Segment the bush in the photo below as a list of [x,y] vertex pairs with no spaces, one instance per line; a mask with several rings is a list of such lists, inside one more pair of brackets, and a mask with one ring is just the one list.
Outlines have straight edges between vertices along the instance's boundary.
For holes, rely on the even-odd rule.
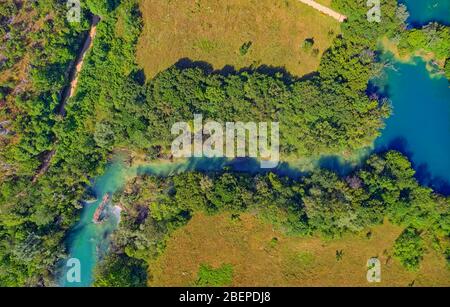
[[248,52],[251,46],[252,46],[252,43],[253,42],[249,41],[245,43],[241,46],[239,51],[240,51],[241,56],[245,56]]
[[411,270],[418,270],[420,262],[422,260],[425,249],[422,239],[417,231],[411,228],[407,228],[396,240],[394,246],[394,255],[401,263],[406,269]]
[[314,48],[312,52],[312,54],[315,58],[316,57],[319,55],[320,51],[318,48]]
[[305,51],[310,51],[314,44],[314,39],[312,38],[308,38],[304,40],[302,47]]
[[198,279],[195,285],[202,286],[216,286],[214,287],[223,286],[228,286],[232,283],[233,275],[233,266],[230,264],[223,264],[220,268],[215,269],[210,266],[201,264],[198,274]]
[[132,258],[130,258],[124,255],[109,254],[100,264],[96,269],[94,286],[99,287],[145,287],[147,278],[146,270],[147,270],[145,262]]
[[95,14],[101,16],[105,16],[107,15],[110,8],[109,1],[87,0],[86,1],[86,3],[90,11]]

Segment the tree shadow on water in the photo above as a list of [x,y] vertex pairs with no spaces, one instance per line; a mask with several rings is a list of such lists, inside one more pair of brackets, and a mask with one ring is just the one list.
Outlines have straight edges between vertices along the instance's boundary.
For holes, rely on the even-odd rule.
[[350,162],[346,161],[340,157],[335,155],[331,155],[333,156],[325,156],[320,158],[318,162],[318,166],[322,169],[325,169],[333,172],[341,176],[345,176],[354,171],[356,166]]
[[433,176],[430,171],[428,164],[424,163],[414,167],[416,171],[416,175],[415,175],[418,180],[420,184],[425,185],[431,187],[435,191],[446,196],[450,195],[450,183],[445,179],[439,176]]
[[376,153],[380,153],[385,152],[391,150],[395,150],[400,152],[407,157],[412,164],[412,166],[416,172],[415,177],[421,185],[424,185],[430,187],[435,191],[446,196],[450,195],[450,184],[448,180],[439,176],[433,176],[430,170],[428,163],[422,163],[418,164],[414,162],[413,153],[408,147],[408,141],[403,137],[397,137],[388,142],[388,144],[378,145],[375,150]]

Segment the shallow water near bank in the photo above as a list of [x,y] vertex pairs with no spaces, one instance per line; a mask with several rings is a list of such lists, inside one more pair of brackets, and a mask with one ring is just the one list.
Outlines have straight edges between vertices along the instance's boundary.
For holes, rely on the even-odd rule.
[[71,281],[67,275],[74,276],[70,270],[73,267],[68,267],[64,264],[63,273],[60,280],[60,285],[67,287],[80,286],[80,287],[92,285],[92,273],[98,258],[105,254],[109,246],[109,234],[116,229],[119,221],[119,217],[116,210],[109,205],[108,209],[109,217],[102,223],[97,224],[93,222],[93,217],[96,210],[101,204],[103,196],[108,193],[112,194],[123,185],[126,175],[126,169],[123,163],[116,161],[107,168],[104,175],[96,179],[92,188],[97,200],[91,202],[83,202],[83,207],[79,222],[70,233],[67,239],[67,244],[70,255],[68,259],[73,258],[79,260],[80,268],[80,281]]

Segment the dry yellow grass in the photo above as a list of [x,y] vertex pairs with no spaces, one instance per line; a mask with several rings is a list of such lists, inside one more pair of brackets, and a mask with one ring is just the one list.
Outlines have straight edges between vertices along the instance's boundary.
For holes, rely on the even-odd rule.
[[[214,69],[221,69],[228,64],[238,69],[252,65],[266,65],[284,68],[293,75],[300,76],[317,70],[321,55],[330,45],[335,33],[339,33],[339,23],[333,19],[296,0],[275,1],[271,0],[233,0],[227,1],[205,0],[141,0],[140,5],[144,23],[144,28],[139,41],[137,56],[138,63],[143,67],[148,78],[167,68],[183,58],[188,58],[195,61],[204,61],[213,65]],[[315,56],[310,50],[306,51],[301,48],[303,41],[307,38],[314,38],[314,48],[319,48],[319,54]],[[252,44],[246,56],[241,55],[239,50],[242,45],[250,40]],[[328,0],[322,2],[326,4]]]
[[[158,259],[150,263],[150,286],[179,286],[194,285],[200,264],[208,264],[216,268],[225,263],[231,263],[234,269],[233,286],[407,286],[412,283],[416,286],[450,286],[450,272],[443,257],[429,248],[418,272],[410,272],[405,270],[396,259],[389,257],[395,239],[401,233],[401,228],[388,223],[372,228],[372,236],[369,240],[365,235],[350,235],[339,240],[325,241],[319,238],[310,238],[288,237],[273,229],[270,225],[264,224],[250,214],[243,214],[240,221],[231,221],[229,213],[212,217],[197,213],[186,226],[176,231],[168,242],[165,253]],[[382,282],[377,284],[366,282],[366,261],[372,257],[379,257],[382,263],[381,272]],[[336,261],[336,250],[343,250],[343,259]],[[273,243],[275,237],[279,240]]]

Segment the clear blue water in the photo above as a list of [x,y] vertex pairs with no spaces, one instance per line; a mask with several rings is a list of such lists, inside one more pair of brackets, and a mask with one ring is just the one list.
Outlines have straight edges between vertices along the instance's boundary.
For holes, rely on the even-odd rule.
[[445,77],[432,77],[426,68],[425,62],[419,58],[414,58],[412,64],[396,63],[396,70],[387,70],[388,80],[386,91],[393,104],[393,115],[387,119],[385,128],[382,132],[381,137],[376,140],[374,148],[378,151],[388,149],[396,149],[410,157],[417,172],[417,177],[422,184],[431,186],[443,194],[450,194],[450,188],[450,84]]
[[126,170],[123,164],[117,161],[109,166],[104,175],[96,179],[93,187],[97,200],[91,203],[83,203],[84,207],[80,216],[80,220],[70,233],[67,242],[70,255],[68,259],[73,258],[78,259],[80,263],[80,271],[81,282],[68,282],[67,275],[69,267],[64,262],[63,272],[60,282],[61,285],[67,287],[81,287],[91,285],[93,269],[97,261],[107,250],[109,246],[109,234],[117,228],[119,217],[113,211],[113,207],[109,207],[110,213],[109,217],[104,223],[96,224],[93,221],[94,212],[102,201],[103,196],[108,193],[112,194],[121,187],[125,180],[126,174]]
[[[397,149],[410,157],[417,172],[417,178],[424,184],[432,186],[440,192],[446,194],[450,194],[450,91],[448,79],[442,78],[432,78],[423,61],[417,58],[410,64],[396,63],[396,70],[387,70],[387,82],[385,90],[393,103],[393,114],[387,121],[381,136],[376,140],[374,150],[379,151],[390,149]],[[173,163],[167,162],[158,162],[129,169],[118,159],[108,167],[104,175],[96,179],[93,188],[98,201],[85,205],[79,222],[69,235],[68,242],[70,257],[79,259],[81,266],[81,282],[67,282],[65,269],[60,282],[61,286],[88,286],[92,284],[93,269],[100,258],[106,253],[109,246],[109,234],[118,226],[118,217],[113,214],[103,224],[94,224],[92,221],[95,210],[106,193],[113,194],[122,188],[128,178],[143,174],[150,174],[164,176],[193,170],[205,172],[225,169],[253,174],[269,171],[260,169],[260,163],[253,159],[239,159],[231,161],[224,159],[192,159],[182,162]],[[355,165],[347,163],[338,157],[324,157],[316,162],[321,167],[333,170],[343,175],[352,170]],[[285,163],[281,163],[278,168],[272,171],[280,175],[297,178],[303,175],[302,171]]]
[[450,0],[401,0],[398,2],[405,4],[410,14],[408,21],[411,24],[416,27],[419,26],[424,25],[430,22],[435,21],[444,24],[450,25]]

